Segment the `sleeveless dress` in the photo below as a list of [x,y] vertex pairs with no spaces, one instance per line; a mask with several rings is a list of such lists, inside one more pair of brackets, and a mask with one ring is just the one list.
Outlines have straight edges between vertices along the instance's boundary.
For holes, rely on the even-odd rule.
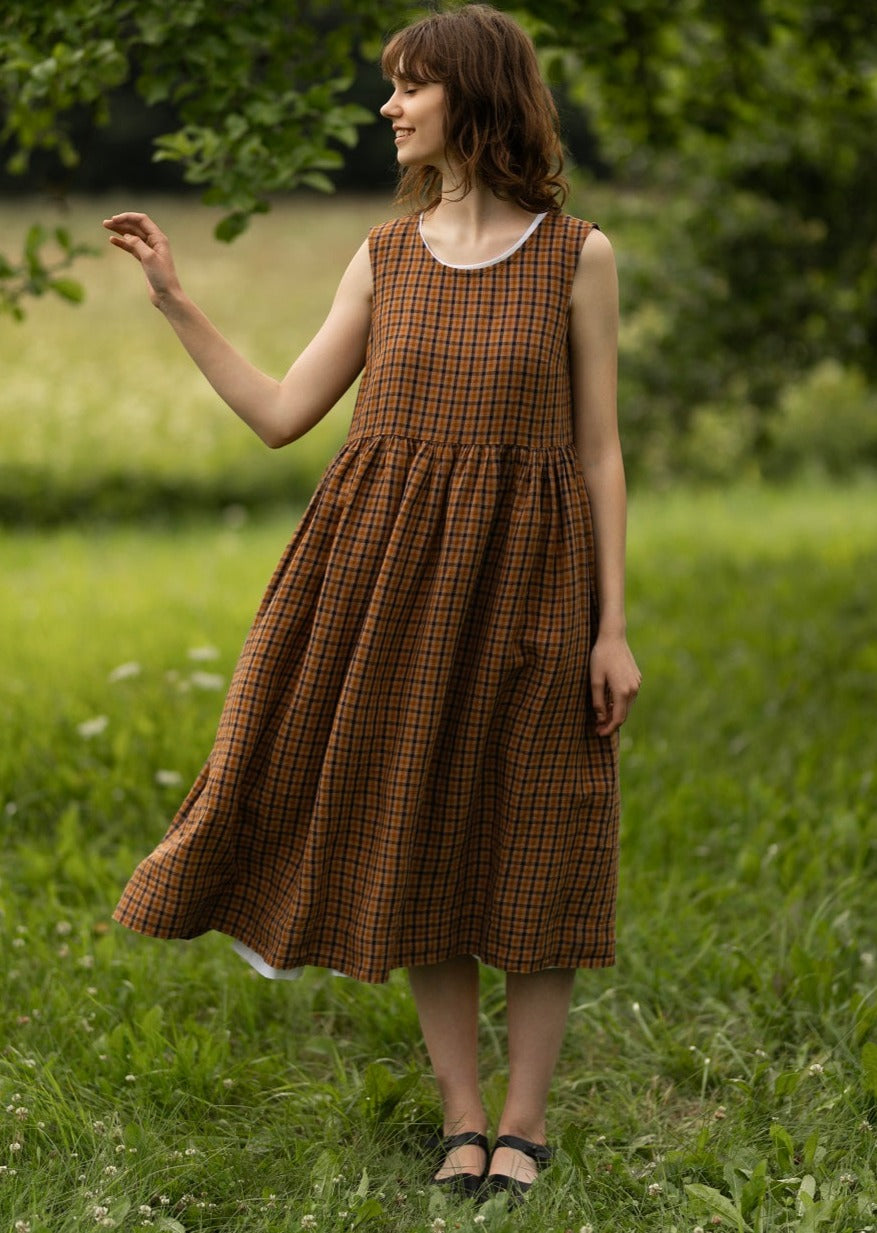
[[569,303],[578,256],[592,225],[565,214],[538,215],[519,241],[499,258],[471,266],[450,266],[429,250],[416,216],[391,220],[368,233],[375,297],[365,365],[347,438],[326,469],[267,588],[235,669],[211,754],[159,846],[137,866],[114,913],[115,921],[147,935],[188,939],[212,929],[231,935],[239,952],[266,976],[290,976],[303,965],[322,966],[367,982],[384,982],[392,969],[469,954],[508,972],[614,964],[619,805],[617,738],[596,735],[587,668],[596,625],[594,547],[588,496],[574,444],[568,348]]

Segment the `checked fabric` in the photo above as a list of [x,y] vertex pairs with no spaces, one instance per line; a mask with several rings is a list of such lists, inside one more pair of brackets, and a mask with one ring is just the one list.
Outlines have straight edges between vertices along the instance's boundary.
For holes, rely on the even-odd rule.
[[504,257],[476,266],[448,266],[428,250],[415,216],[391,220],[368,233],[375,292],[366,362],[348,435],[326,468],[268,586],[234,672],[211,753],[161,842],[136,868],[113,915],[128,928],[161,938],[191,938],[212,929],[224,932],[267,975],[287,975],[306,964],[330,968],[363,981],[382,983],[393,969],[469,954],[508,972],[614,963],[619,801],[617,736],[598,738],[589,696],[587,663],[595,626],[594,546],[588,497],[574,444],[568,349],[568,311],[577,258],[592,224],[549,212]]

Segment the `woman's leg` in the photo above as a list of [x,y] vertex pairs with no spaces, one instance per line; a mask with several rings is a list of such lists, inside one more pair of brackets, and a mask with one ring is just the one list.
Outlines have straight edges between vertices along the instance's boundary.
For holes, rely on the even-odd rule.
[[[531,974],[506,973],[509,1065],[509,1082],[507,1096],[498,1129],[499,1135],[512,1134],[533,1142],[545,1143],[547,1102],[550,1085],[566,1028],[575,970],[549,969]],[[535,1178],[537,1170],[533,1161],[522,1153],[506,1148],[498,1148],[492,1159],[491,1172],[513,1177],[526,1184]]]
[[[442,963],[409,968],[408,974],[423,1033],[442,1101],[445,1135],[466,1131],[485,1132],[486,1119],[478,1087],[477,1041],[479,994],[478,962],[471,956],[460,956]],[[485,1166],[484,1153],[476,1146],[466,1146],[450,1153],[435,1177],[442,1178],[459,1171],[480,1174]]]

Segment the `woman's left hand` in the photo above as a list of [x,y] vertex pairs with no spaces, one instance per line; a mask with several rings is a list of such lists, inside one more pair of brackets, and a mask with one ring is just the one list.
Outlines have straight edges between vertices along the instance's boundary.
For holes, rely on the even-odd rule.
[[600,633],[594,645],[590,657],[590,678],[592,699],[597,721],[597,731],[600,736],[607,737],[617,730],[626,719],[640,688],[642,676],[624,636]]

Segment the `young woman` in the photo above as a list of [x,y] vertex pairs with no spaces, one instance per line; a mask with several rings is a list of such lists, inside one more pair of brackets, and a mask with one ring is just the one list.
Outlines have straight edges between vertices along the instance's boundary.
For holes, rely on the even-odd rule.
[[[192,937],[213,928],[233,936],[236,949],[266,976],[288,976],[309,963],[375,983],[406,967],[444,1108],[442,1154],[433,1180],[466,1194],[506,1188],[516,1200],[547,1159],[546,1106],[576,970],[613,964],[618,825],[617,738],[642,679],[626,642],[624,606],[625,488],[616,414],[617,283],[612,248],[597,227],[566,214],[556,116],[530,41],[511,19],[483,4],[429,16],[394,36],[382,63],[393,92],[380,112],[391,123],[408,214],[372,229],[346,269],[324,325],[280,382],[256,370],[230,346],[180,288],[167,239],[147,215],[126,212],[105,221],[112,243],[141,262],[151,297],[220,396],[270,447],[303,437],[363,371],[348,437],[323,474],[267,589],[239,659],[211,754],[160,845],[136,869],[114,914],[122,924],[155,937]],[[491,1154],[477,1073],[478,961],[507,972],[509,1092]]]

